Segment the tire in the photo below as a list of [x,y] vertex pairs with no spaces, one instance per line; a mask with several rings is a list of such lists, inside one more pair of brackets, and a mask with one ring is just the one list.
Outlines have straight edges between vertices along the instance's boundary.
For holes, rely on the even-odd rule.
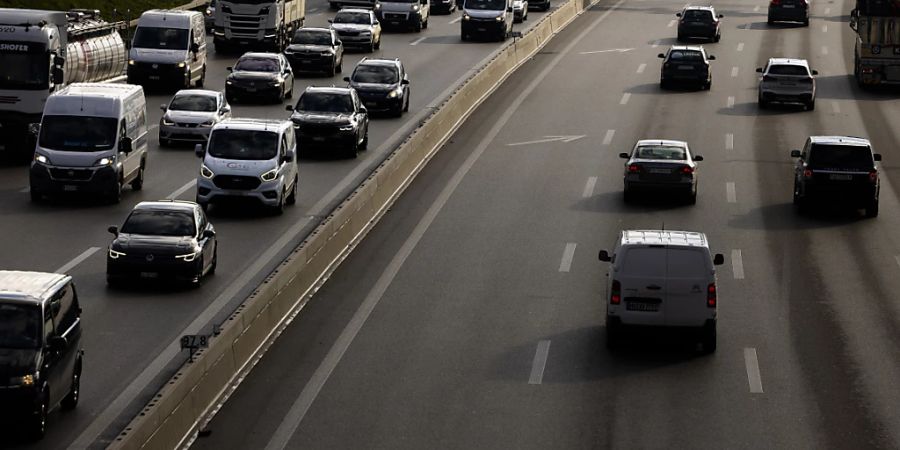
[[208,271],[208,275],[212,275],[215,274],[217,266],[217,245],[214,251],[214,253],[213,258]]
[[684,37],[679,33],[676,37],[676,42],[682,42],[684,41]]
[[337,72],[337,66],[336,66],[333,64],[332,64],[329,69],[326,73],[329,77],[334,77]]
[[408,91],[405,99],[403,111],[406,112],[410,111],[409,110],[409,93]]
[[717,43],[720,42],[721,36],[722,35],[718,34],[713,38],[713,42]]
[[703,327],[702,335],[701,340],[701,344],[705,353],[712,353],[716,351],[717,344],[716,327],[715,323],[713,321],[712,324],[708,324]]
[[416,32],[421,32],[424,27],[423,23],[424,22],[420,20],[414,24],[413,29]]
[[373,48],[375,50],[376,50],[380,49],[381,39],[381,38],[379,35],[378,41],[374,43]]
[[767,19],[767,25],[769,26],[773,26],[775,22],[771,16],[770,15]]
[[805,104],[806,108],[808,111],[812,111],[815,110],[815,100],[813,99]]
[[172,144],[171,140],[160,137],[158,139],[160,147],[168,147],[172,146]]
[[666,90],[670,89],[670,85],[668,81],[667,83],[667,80],[661,80],[660,83],[660,89],[662,90]]
[[361,143],[358,148],[363,151],[369,150],[368,149],[369,140],[368,135],[368,130],[366,130],[365,134]]
[[803,26],[808,27],[810,22],[809,23],[809,18],[807,17],[803,22]]
[[351,145],[347,147],[344,154],[345,158],[352,159],[357,158],[358,152],[358,145],[357,141],[353,140],[355,141]]
[[792,200],[792,201],[795,206],[800,206],[802,202],[802,198],[800,197],[799,192],[797,185],[795,180],[793,191]]
[[392,112],[393,117],[401,117],[403,114],[404,108],[403,104],[399,104]]
[[61,402],[61,408],[64,410],[72,410],[77,406],[80,395],[80,387],[81,367],[82,363],[80,358],[76,363],[75,369],[73,370],[72,381],[69,392],[63,399]]
[[695,189],[693,189],[688,191],[687,196],[687,200],[688,204],[693,205],[695,205],[697,201],[697,197],[698,191]]
[[275,206],[272,207],[272,214],[281,216],[284,212],[286,200],[286,193],[282,192],[278,202]]
[[428,27],[428,19],[426,19],[422,24],[422,28],[425,29],[429,28]]
[[294,85],[295,83],[293,79],[292,81],[291,87],[290,89],[285,96],[286,99],[292,99],[293,97]]
[[769,103],[760,96],[758,96],[758,105],[759,109],[766,109],[769,107]]
[[711,84],[712,84],[711,80],[709,81],[708,81],[703,85],[703,89],[706,90],[710,90],[711,88]]
[[342,71],[342,64],[343,60],[341,58],[341,61],[337,64],[336,69],[335,69],[337,73],[341,73]]
[[138,176],[130,183],[131,188],[135,191],[139,191],[142,189],[144,182],[144,172],[145,168],[143,162],[139,168]]
[[464,34],[461,34],[461,41],[464,42],[468,41],[468,36]]
[[865,209],[865,214],[867,218],[874,218],[878,216],[879,210],[879,203],[877,198],[873,199]]
[[633,190],[627,188],[627,185],[626,187],[623,191],[623,199],[626,204],[631,203],[633,203],[635,199],[635,195],[633,191]]
[[286,204],[288,205],[292,205],[296,204],[296,198],[298,183],[298,176],[295,175],[290,193],[287,198],[286,200]]
[[122,194],[122,185],[121,181],[118,181],[111,192],[107,194],[107,199],[108,203],[113,204],[117,204],[121,202]]
[[39,440],[44,437],[46,430],[46,421],[49,408],[47,398],[49,395],[49,389],[45,387],[44,391],[41,395],[40,405],[38,406],[38,410],[34,412],[33,417],[29,418],[26,425],[27,433],[32,440]]

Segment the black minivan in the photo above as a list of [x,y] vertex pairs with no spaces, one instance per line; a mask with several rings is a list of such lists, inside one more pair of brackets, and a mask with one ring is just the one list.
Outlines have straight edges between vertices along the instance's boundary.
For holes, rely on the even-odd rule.
[[81,346],[81,311],[72,277],[62,274],[16,271],[0,271],[0,406],[0,415],[5,423],[17,421],[31,438],[38,439],[44,436],[47,414],[56,408],[72,409],[78,404],[83,353]]

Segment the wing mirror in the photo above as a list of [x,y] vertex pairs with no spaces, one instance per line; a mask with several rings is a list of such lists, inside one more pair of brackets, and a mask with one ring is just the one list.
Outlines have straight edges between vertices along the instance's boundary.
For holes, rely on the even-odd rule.
[[656,56],[659,58],[665,58],[665,54],[664,53],[660,53]]
[[327,22],[330,23],[334,23],[333,19],[328,19]]
[[225,68],[227,69],[226,70],[229,72],[233,72],[233,67],[229,66]]
[[115,226],[110,226],[107,231],[116,236],[118,236],[119,233],[117,227]]
[[407,79],[403,79],[402,81],[401,79],[401,85],[409,85],[410,83],[411,82]]
[[343,81],[348,82],[348,84],[351,80],[350,77],[343,77]]
[[713,262],[716,266],[724,264],[724,255],[720,253],[718,253],[714,255],[714,257]]
[[195,155],[199,158],[203,158],[205,154],[205,149],[203,144],[196,144],[194,149]]
[[723,14],[719,14],[718,13],[717,18],[724,18],[724,15]]
[[160,108],[164,113],[167,109],[167,104],[161,104],[160,107]]
[[295,156],[293,151],[289,151],[285,153],[285,154],[282,158],[282,162],[289,163],[294,161]]
[[819,74],[817,70],[813,70],[811,71],[812,75],[817,75]]
[[713,55],[708,55],[708,60],[714,60],[717,58]]
[[293,106],[291,105],[286,105],[285,108],[286,111],[290,112],[294,112],[295,110]]
[[123,152],[127,154],[133,151],[133,142],[131,138],[126,136],[120,139],[119,146],[119,151]]
[[882,160],[882,155],[878,153],[876,153],[873,155],[874,161],[876,161],[877,162]]
[[67,339],[61,336],[52,336],[48,338],[48,345],[49,349],[55,352],[59,352],[64,350],[67,346]]
[[360,113],[365,114],[369,113],[368,112],[367,108],[363,105],[361,105],[360,108]]
[[204,238],[214,238],[216,235],[215,231],[211,229],[206,229],[202,232],[201,237]]
[[758,73],[763,73],[763,68],[759,67],[754,70]]
[[798,150],[794,149],[796,150],[791,150],[790,155],[793,158],[800,158],[802,155],[800,150]]
[[506,9],[506,12],[513,12],[513,10],[512,6],[508,6]]
[[200,48],[199,44],[195,42],[190,45],[190,51],[195,54],[199,52]]
[[630,155],[628,153],[622,152],[623,153],[619,153],[619,157],[623,159],[629,159]]
[[702,155],[694,155],[693,158],[694,161],[699,162],[704,160],[702,159],[704,159]]
[[675,14],[677,18],[678,17],[682,17],[682,13],[680,12]]
[[228,105],[226,105],[222,107],[220,111],[224,114],[232,112],[231,111],[231,107]]
[[611,258],[607,250],[600,250],[599,253],[598,257],[600,261],[606,262],[610,262]]

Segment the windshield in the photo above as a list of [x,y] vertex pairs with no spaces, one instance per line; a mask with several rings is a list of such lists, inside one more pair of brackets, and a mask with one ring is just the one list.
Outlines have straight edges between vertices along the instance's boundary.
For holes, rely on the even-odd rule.
[[183,111],[206,112],[215,112],[217,109],[217,101],[215,97],[203,95],[181,95],[174,98],[169,106],[168,110]]
[[677,160],[682,161],[686,159],[686,152],[684,148],[675,146],[654,145],[650,146],[639,146],[636,152],[636,157],[644,159],[671,160]]
[[786,75],[805,76],[809,75],[806,68],[802,66],[796,65],[771,65],[768,71],[768,74],[777,75]]
[[131,234],[159,236],[195,236],[196,232],[194,224],[193,214],[187,211],[167,210],[145,210],[139,209],[133,211],[126,220],[122,228],[121,232]]
[[874,163],[871,151],[868,147],[864,146],[840,145],[818,145],[814,144],[811,148],[808,164],[809,168],[814,169],[834,169],[868,171],[874,167]]
[[212,134],[208,147],[208,154],[216,158],[235,160],[272,160],[278,153],[278,134],[270,131],[246,130],[219,129]]
[[18,49],[23,51],[12,52],[6,51],[0,53],[0,60],[4,61],[0,72],[0,89],[13,89],[34,90],[47,89],[49,85],[50,61],[49,56],[42,46],[37,46],[33,43],[8,43],[11,45],[4,45],[0,41],[0,47]]
[[291,42],[292,44],[311,45],[332,45],[331,32],[298,30],[295,34]]
[[7,349],[27,349],[38,348],[40,344],[41,316],[40,309],[36,306],[5,303],[0,303],[0,348]]
[[506,0],[466,0],[464,7],[465,9],[480,10],[494,10],[496,11],[505,10],[506,6]]
[[189,32],[185,29],[146,27],[138,27],[135,32],[133,43],[133,48],[168,49],[186,50],[188,46]]
[[712,22],[712,15],[710,11],[704,10],[687,10],[683,15],[684,20],[689,21]]
[[675,50],[670,52],[669,57],[670,60],[677,61],[698,62],[703,61],[703,57],[700,52],[694,51]]
[[241,58],[238,62],[234,69],[234,70],[239,71],[264,72],[279,72],[279,65],[274,59],[266,58]]
[[112,149],[116,143],[117,133],[117,119],[111,118],[80,116],[45,115],[42,119],[39,140],[40,147],[53,150],[88,152],[104,151]]
[[356,24],[364,24],[368,25],[372,23],[371,22],[369,14],[360,12],[359,13],[353,12],[343,12],[337,14],[334,18],[333,23]]
[[399,80],[399,74],[396,68],[392,67],[375,65],[359,65],[353,72],[352,81],[360,83],[396,84]]
[[351,96],[347,94],[329,93],[304,93],[298,102],[296,109],[297,111],[308,112],[350,113],[354,111]]

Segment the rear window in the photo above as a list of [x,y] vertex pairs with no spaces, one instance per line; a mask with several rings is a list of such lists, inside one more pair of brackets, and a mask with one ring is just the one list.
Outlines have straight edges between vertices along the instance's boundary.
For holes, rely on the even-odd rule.
[[707,256],[703,251],[696,249],[684,249],[670,248],[668,252],[667,270],[667,276],[671,278],[703,278],[708,275]]
[[662,247],[638,247],[628,249],[625,253],[622,264],[622,271],[630,276],[663,277],[666,275],[666,249]]
[[835,169],[868,171],[874,167],[874,162],[871,151],[868,147],[864,146],[840,145],[829,145],[813,144],[811,147],[807,165],[812,169]]
[[675,61],[688,61],[692,62],[697,61],[703,61],[703,57],[701,53],[697,51],[674,50],[669,53],[669,59]]
[[706,10],[688,10],[683,14],[683,18],[687,21],[703,21],[705,22],[712,21],[712,15],[710,11]]
[[769,67],[768,73],[774,75],[787,75],[804,76],[808,76],[809,74],[806,68],[802,66],[796,65],[773,65]]
[[644,159],[671,160],[686,160],[686,152],[684,148],[675,146],[655,145],[649,145],[647,146],[639,146],[636,152],[636,157]]

